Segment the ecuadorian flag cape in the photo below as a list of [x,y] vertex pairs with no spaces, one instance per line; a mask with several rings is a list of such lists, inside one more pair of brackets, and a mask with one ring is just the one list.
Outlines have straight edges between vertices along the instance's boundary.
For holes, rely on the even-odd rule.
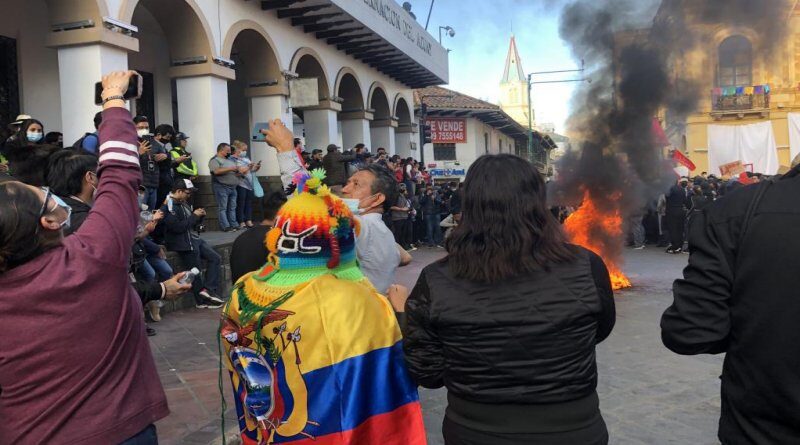
[[[270,285],[270,277],[281,279],[269,264],[261,270],[241,278],[224,313],[223,327],[224,361],[231,375],[243,444],[294,444],[413,445],[426,443],[424,426],[416,387],[409,378],[404,366],[400,331],[390,304],[364,279],[353,281],[326,274],[292,288]],[[354,270],[340,272],[345,276]]]

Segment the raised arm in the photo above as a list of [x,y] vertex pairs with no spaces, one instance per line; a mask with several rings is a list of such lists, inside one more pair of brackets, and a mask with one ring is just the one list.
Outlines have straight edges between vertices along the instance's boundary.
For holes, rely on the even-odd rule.
[[136,233],[139,216],[137,196],[138,187],[142,179],[138,154],[138,143],[137,134],[130,114],[121,98],[126,90],[130,77],[134,71],[111,73],[103,78],[103,99],[114,98],[103,103],[103,120],[99,130],[99,166],[97,174],[99,178],[98,192],[91,210],[85,222],[70,239],[80,248],[103,263],[127,268],[130,252]]
[[294,137],[292,133],[283,123],[280,119],[276,119],[270,122],[269,129],[259,130],[266,136],[266,142],[277,150],[277,157],[282,181],[284,188],[288,187],[292,182],[293,176],[297,173],[307,173],[307,171],[301,162],[299,155],[294,148]]

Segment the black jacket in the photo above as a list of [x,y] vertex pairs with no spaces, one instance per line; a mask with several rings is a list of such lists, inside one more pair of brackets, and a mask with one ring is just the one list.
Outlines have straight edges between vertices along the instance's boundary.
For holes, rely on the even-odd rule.
[[160,209],[166,214],[162,223],[165,227],[164,243],[168,251],[184,252],[193,250],[191,231],[199,219],[192,211],[191,207],[187,204],[183,204],[176,202],[172,202],[172,211],[168,210],[170,205],[166,204]]
[[91,207],[82,201],[68,196],[64,197],[61,197],[64,202],[71,207],[70,227],[64,230],[64,235],[66,236],[71,234],[78,230],[78,229],[83,223],[87,217]]
[[139,154],[140,166],[142,172],[143,180],[142,185],[149,188],[157,188],[159,184],[160,173],[158,164],[156,163],[151,154],[144,154],[140,155]]
[[680,354],[727,353],[722,372],[722,411],[718,436],[724,444],[775,444],[800,443],[800,344],[797,337],[800,310],[798,260],[800,249],[800,178],[796,169],[769,187],[753,215],[745,236],[741,236],[743,223],[749,207],[762,184],[744,187],[716,201],[694,217],[689,226],[690,259],[683,278],[674,282],[674,304],[664,312],[661,322],[662,340],[668,348]]
[[432,215],[439,214],[442,202],[442,201],[438,193],[434,192],[432,195],[428,195],[425,191],[419,199],[420,206],[421,210],[424,215]]
[[268,226],[259,225],[244,232],[238,236],[232,245],[230,259],[231,283],[234,284],[243,276],[248,273],[260,269],[267,261],[267,257],[269,253],[266,248],[264,242],[267,232],[272,228]]
[[689,197],[687,189],[678,185],[674,185],[666,196],[666,207],[667,211],[684,211],[685,209],[690,207]]
[[324,183],[329,186],[343,185],[347,182],[346,163],[355,160],[356,156],[354,155],[345,155],[336,151],[325,154],[323,161],[323,165],[326,171],[326,176]]
[[403,330],[405,358],[408,370],[417,383],[428,388],[447,387],[449,395],[462,400],[490,405],[546,405],[572,401],[595,395],[597,380],[595,345],[609,336],[615,321],[615,307],[608,273],[601,259],[587,250],[581,248],[574,264],[553,265],[550,271],[539,271],[498,284],[480,284],[453,277],[445,260],[431,264],[423,270],[406,304],[406,322]]

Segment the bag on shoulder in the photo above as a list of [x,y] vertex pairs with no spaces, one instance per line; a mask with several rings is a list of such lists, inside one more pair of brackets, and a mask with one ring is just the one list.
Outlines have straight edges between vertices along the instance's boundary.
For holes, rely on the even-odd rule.
[[[81,151],[89,153],[83,146],[85,139],[88,137],[98,138],[98,137],[95,133],[87,132],[72,145],[72,149],[77,151]],[[98,141],[99,143],[99,138]]]

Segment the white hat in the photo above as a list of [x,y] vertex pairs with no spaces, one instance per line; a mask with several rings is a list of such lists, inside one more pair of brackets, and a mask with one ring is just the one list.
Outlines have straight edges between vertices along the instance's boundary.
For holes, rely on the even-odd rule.
[[23,114],[21,114],[17,116],[15,121],[10,124],[13,125],[18,125],[22,124],[23,121],[28,120],[33,118],[29,115]]

